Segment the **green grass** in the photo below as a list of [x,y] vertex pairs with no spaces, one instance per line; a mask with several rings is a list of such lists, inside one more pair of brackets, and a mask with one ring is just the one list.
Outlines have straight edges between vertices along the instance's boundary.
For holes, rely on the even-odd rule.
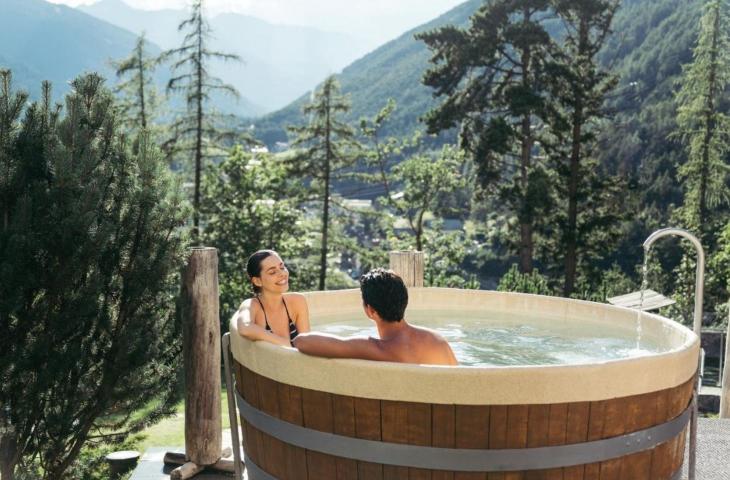
[[[185,442],[184,431],[185,418],[184,409],[184,401],[180,401],[176,407],[177,412],[175,416],[165,419],[141,432],[142,438],[137,448],[141,453],[152,447],[159,447],[163,446],[178,447],[184,447]],[[221,391],[221,407],[222,429],[230,428],[228,410],[227,394],[224,387]]]

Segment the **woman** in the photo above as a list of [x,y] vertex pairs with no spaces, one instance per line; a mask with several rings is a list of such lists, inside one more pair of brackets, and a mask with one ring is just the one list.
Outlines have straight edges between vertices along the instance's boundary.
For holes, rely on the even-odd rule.
[[243,302],[234,316],[239,334],[252,340],[262,340],[285,346],[291,346],[291,342],[300,333],[310,332],[308,309],[305,296],[297,293],[287,293],[289,288],[289,272],[279,255],[274,250],[260,250],[251,255],[247,262],[247,273],[253,287],[254,297]]

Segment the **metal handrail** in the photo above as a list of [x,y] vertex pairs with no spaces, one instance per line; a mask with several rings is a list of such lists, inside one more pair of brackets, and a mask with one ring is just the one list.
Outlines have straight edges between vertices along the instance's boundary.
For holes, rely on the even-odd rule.
[[[704,251],[700,241],[692,234],[686,230],[677,228],[664,228],[654,232],[644,241],[643,245],[646,258],[653,243],[660,238],[667,236],[678,236],[689,240],[693,245],[697,252],[697,261],[695,285],[695,302],[693,328],[694,333],[700,338],[703,312],[703,301],[705,258]],[[703,367],[702,354],[701,348],[698,360],[698,370],[700,370],[700,374],[693,390],[693,397],[692,401],[694,405],[691,418],[690,427],[690,438],[689,453],[688,480],[695,480],[696,470],[696,444],[698,409],[698,391]]]

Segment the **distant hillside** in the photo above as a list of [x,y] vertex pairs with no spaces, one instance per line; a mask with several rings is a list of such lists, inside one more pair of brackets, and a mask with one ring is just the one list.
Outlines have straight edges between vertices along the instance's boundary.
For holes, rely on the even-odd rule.
[[[55,96],[60,96],[69,90],[68,82],[83,72],[96,71],[108,78],[113,74],[107,60],[128,56],[136,41],[135,35],[69,7],[51,4],[41,0],[0,0],[0,66],[10,68],[14,74],[14,83],[17,88],[22,87],[34,96],[39,94],[41,80],[49,80],[53,83]],[[153,46],[154,53],[160,52]]]
[[[54,97],[59,98],[69,90],[69,81],[85,72],[97,71],[107,79],[107,85],[113,86],[117,80],[109,60],[118,60],[129,56],[137,40],[137,35],[75,9],[38,0],[0,0],[0,67],[13,70],[15,87],[25,89],[35,98],[40,94],[41,81],[48,80],[53,84]],[[221,111],[248,116],[260,115],[263,111],[242,94],[242,98],[238,102],[226,98],[214,97],[213,104]],[[169,75],[163,67],[156,71],[155,82],[162,91]],[[148,54],[157,56],[162,50],[153,42],[148,45]],[[179,101],[175,99],[173,108],[181,108]]]
[[[434,29],[447,24],[467,25],[468,19],[482,4],[482,0],[470,0],[429,22],[405,33],[396,39],[387,43],[348,66],[338,76],[343,92],[350,94],[352,105],[348,120],[355,121],[364,116],[372,117],[383,107],[388,98],[394,98],[399,104],[390,121],[389,134],[406,135],[419,127],[417,119],[435,104],[430,89],[422,85],[421,78],[428,65],[430,53],[424,44],[415,40],[414,35],[419,32]],[[301,107],[309,98],[310,92],[288,106],[255,122],[256,128],[255,135],[271,146],[278,141],[287,141],[286,126],[302,123]]]
[[[604,162],[616,168],[634,169],[649,157],[668,153],[676,156],[677,147],[666,141],[667,135],[674,127],[672,96],[674,86],[683,63],[690,62],[703,0],[625,0],[614,20],[614,33],[601,55],[602,62],[622,78],[609,103],[613,119],[619,119],[615,126],[608,126],[603,136],[604,151],[598,152]],[[384,45],[346,68],[338,77],[345,93],[349,94],[352,102],[351,121],[375,114],[389,97],[395,98],[398,103],[388,134],[403,135],[423,127],[417,119],[435,105],[431,91],[421,84],[422,75],[429,66],[430,55],[424,44],[412,38],[415,33],[449,24],[466,26],[469,18],[483,4],[482,0],[470,0],[426,24],[421,26]],[[287,139],[285,126],[302,123],[301,106],[310,98],[308,93],[285,108],[255,121],[256,135],[270,145]]]
[[[316,28],[272,24],[251,16],[228,13],[216,16],[210,19],[213,36],[212,48],[241,56],[243,63],[228,62],[214,65],[212,72],[234,86],[245,96],[251,99],[264,111],[269,112],[285,106],[313,87],[327,75],[338,71],[366,52],[363,43],[345,34],[320,31]],[[92,5],[79,7],[84,12],[138,34],[144,31],[150,40],[166,49],[178,46],[183,37],[177,30],[179,22],[187,16],[186,10],[140,10],[131,7],[121,0],[103,0]]]

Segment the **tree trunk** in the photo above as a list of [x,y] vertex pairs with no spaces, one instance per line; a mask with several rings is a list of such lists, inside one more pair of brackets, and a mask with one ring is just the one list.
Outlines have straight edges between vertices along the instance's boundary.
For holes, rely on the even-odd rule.
[[8,435],[0,437],[0,480],[14,480],[14,471],[17,460],[17,443],[15,437]]
[[[577,96],[572,119],[572,141],[569,171],[568,192],[568,207],[567,226],[565,234],[565,269],[564,296],[568,297],[573,293],[575,282],[578,258],[577,257],[577,242],[578,186],[580,171],[580,160],[582,139],[583,113],[583,97],[581,88],[577,88]],[[584,18],[580,22],[579,41],[579,55],[584,54],[588,41],[589,26]]]
[[[529,175],[531,167],[531,159],[533,143],[531,128],[531,114],[526,114],[522,116],[521,133],[521,176],[520,180],[522,192],[521,206],[519,214],[520,230],[520,272],[529,274],[533,268],[533,216],[530,212],[531,206],[526,204],[529,187]],[[529,46],[522,49],[522,82],[525,87],[530,88],[531,62],[531,51]],[[523,18],[525,23],[529,22],[531,16],[528,6],[523,9]]]
[[518,214],[520,223],[520,271],[523,273],[530,273],[533,268],[533,217],[531,213],[528,213],[531,206],[527,205],[527,194],[529,187],[529,173],[531,165],[531,151],[533,144],[532,138],[530,130],[531,124],[529,115],[524,115],[522,123],[522,130],[521,171],[522,205]]
[[146,130],[147,126],[146,110],[145,105],[145,95],[144,74],[145,70],[142,45],[141,41],[137,53],[138,66],[139,72],[139,85],[138,85],[140,101],[140,117],[141,127]]
[[322,222],[322,238],[320,264],[319,288],[320,292],[326,289],[326,277],[327,263],[328,241],[329,205],[331,164],[332,160],[330,113],[330,98],[331,92],[328,91],[325,100],[326,119],[325,122],[325,162],[324,185],[325,189]]

